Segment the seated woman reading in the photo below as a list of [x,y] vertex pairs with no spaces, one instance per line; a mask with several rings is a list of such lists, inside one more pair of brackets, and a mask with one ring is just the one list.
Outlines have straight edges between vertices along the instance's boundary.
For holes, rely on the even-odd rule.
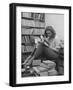
[[44,35],[40,37],[40,40],[36,46],[36,48],[29,57],[27,57],[23,64],[25,65],[29,65],[33,62],[32,61],[40,57],[41,56],[42,58],[42,56],[46,57],[47,61],[48,60],[54,61],[52,60],[56,61],[57,60],[59,55],[58,55],[57,51],[56,53],[54,49],[53,51],[53,47],[52,49],[51,45],[55,38],[56,34],[56,33],[52,26],[47,26],[45,30]]

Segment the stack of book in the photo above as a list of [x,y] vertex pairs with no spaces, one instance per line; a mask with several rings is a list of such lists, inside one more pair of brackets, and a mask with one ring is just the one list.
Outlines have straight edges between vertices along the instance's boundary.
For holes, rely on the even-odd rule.
[[33,67],[34,71],[38,74],[36,75],[45,76],[50,76],[57,75],[57,71],[55,70],[55,66],[56,66],[55,62],[53,62],[49,60],[48,59],[45,63],[45,61],[43,62],[38,66]]
[[37,74],[35,75],[42,76],[48,76],[48,69],[44,68],[45,67],[35,66],[37,67],[33,67],[33,69]]

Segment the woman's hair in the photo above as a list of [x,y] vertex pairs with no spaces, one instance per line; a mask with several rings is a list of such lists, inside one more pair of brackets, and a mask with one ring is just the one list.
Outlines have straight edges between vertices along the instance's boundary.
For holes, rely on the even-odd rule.
[[54,39],[56,35],[56,33],[52,26],[47,26],[45,29],[44,36],[46,36],[47,38],[48,34],[47,36],[47,31],[51,31],[52,33],[51,37],[50,38],[50,39]]

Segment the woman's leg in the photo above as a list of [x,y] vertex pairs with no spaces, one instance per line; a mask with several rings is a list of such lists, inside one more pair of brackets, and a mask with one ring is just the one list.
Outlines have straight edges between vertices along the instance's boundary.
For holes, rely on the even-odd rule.
[[46,58],[47,59],[52,61],[56,63],[56,66],[55,68],[57,71],[59,59],[59,54],[51,49],[52,48],[44,47],[44,51]]
[[45,46],[44,49],[44,53],[47,59],[52,60],[54,60],[58,58],[58,53],[57,53],[53,50],[50,48]]
[[24,63],[21,64],[24,65],[25,65],[31,57],[31,55],[29,55],[24,62]]
[[43,49],[43,45],[41,44],[39,44],[38,47],[34,52],[34,53],[29,56],[26,60],[28,65],[30,65],[34,59],[36,59],[40,57],[41,55],[42,57]]

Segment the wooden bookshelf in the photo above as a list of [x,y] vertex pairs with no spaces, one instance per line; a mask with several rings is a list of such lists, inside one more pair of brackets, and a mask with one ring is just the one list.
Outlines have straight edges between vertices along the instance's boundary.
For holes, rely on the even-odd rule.
[[28,57],[28,53],[29,54],[33,51],[35,47],[33,46],[35,46],[34,43],[34,39],[31,40],[30,36],[31,38],[31,36],[35,37],[39,37],[39,36],[44,34],[45,26],[45,14],[43,13],[38,13],[26,12],[22,12],[21,15],[21,39],[22,37],[21,41],[21,45],[22,49],[21,48],[22,56],[23,59],[23,55],[27,55]]

